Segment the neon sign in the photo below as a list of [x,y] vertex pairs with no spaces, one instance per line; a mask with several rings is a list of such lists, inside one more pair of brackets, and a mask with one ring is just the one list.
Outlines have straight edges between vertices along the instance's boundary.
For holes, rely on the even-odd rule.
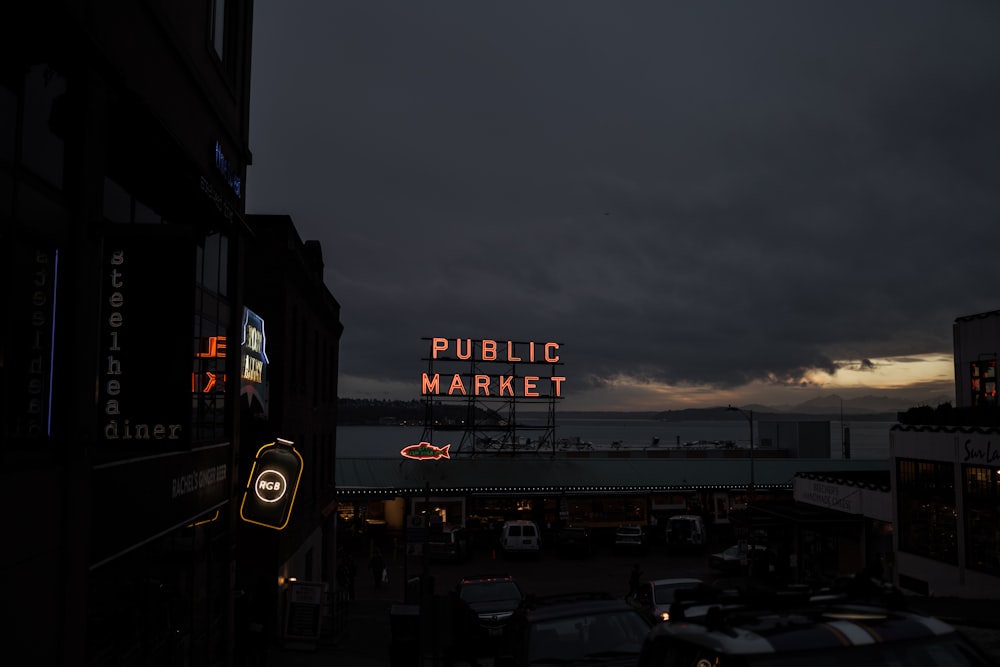
[[442,458],[447,459],[451,458],[449,452],[450,444],[441,447],[437,447],[425,441],[420,442],[403,448],[399,453],[404,457],[417,460],[437,460]]
[[[475,396],[521,397],[534,398],[543,396],[539,383],[549,382],[547,396],[561,397],[565,376],[552,375],[547,378],[539,375],[492,375],[481,373],[463,375],[459,373],[452,374],[451,378],[442,382],[441,374],[423,372],[421,380],[421,394],[425,396],[442,394],[467,396],[470,392]],[[451,339],[435,337],[431,339],[431,360],[437,360],[497,363],[557,364],[560,360],[559,351],[560,344],[553,342],[538,343],[532,342],[497,341],[489,339],[474,341],[470,339]]]
[[249,478],[240,509],[240,517],[247,522],[282,531],[288,523],[302,472],[303,460],[291,441],[278,438],[276,442],[265,445],[258,450]]
[[220,142],[216,140],[215,147],[215,164],[217,169],[238,198],[242,198],[241,187],[241,181],[237,166],[226,157],[222,150]]
[[248,397],[252,411],[264,418],[268,414],[267,373],[269,362],[266,351],[266,337],[264,331],[264,320],[251,310],[244,308],[242,331],[240,372],[241,382],[240,394]]

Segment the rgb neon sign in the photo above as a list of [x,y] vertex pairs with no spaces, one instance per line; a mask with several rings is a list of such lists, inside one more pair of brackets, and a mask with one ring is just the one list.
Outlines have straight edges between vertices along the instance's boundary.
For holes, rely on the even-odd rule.
[[289,521],[303,467],[303,459],[295,449],[291,441],[278,438],[276,442],[265,445],[257,452],[240,509],[240,517],[247,522],[282,531]]

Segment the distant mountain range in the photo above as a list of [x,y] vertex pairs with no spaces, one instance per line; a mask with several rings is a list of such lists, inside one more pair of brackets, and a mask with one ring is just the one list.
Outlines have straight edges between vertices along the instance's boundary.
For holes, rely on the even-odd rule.
[[[951,397],[943,396],[928,402],[919,403],[909,399],[885,396],[865,396],[843,400],[838,394],[816,398],[794,405],[769,406],[761,404],[741,405],[739,409],[753,412],[755,417],[767,415],[773,418],[786,419],[813,417],[829,419],[841,416],[857,419],[880,420],[895,420],[898,413],[923,405],[932,407],[951,402]],[[677,410],[633,412],[609,411],[559,411],[562,416],[578,416],[597,417],[627,414],[632,416],[670,421],[742,419],[743,415],[724,406],[705,408],[689,408]]]
[[[740,410],[753,412],[755,419],[766,418],[773,420],[823,420],[838,419],[841,415],[855,421],[895,421],[898,414],[920,406],[935,407],[952,401],[947,395],[921,403],[912,399],[870,395],[846,400],[835,394],[816,398],[794,405],[772,406],[760,404],[740,405]],[[421,423],[426,417],[426,406],[420,401],[377,400],[341,398],[338,402],[338,420],[341,425],[352,424]],[[617,418],[623,415],[637,419],[655,419],[667,421],[720,421],[745,419],[744,415],[725,406],[655,411],[575,411],[559,410],[559,417],[598,418]],[[441,421],[442,426],[461,424],[468,418],[468,410],[463,404],[435,405],[434,418]],[[477,419],[485,424],[495,420],[501,415],[478,409]],[[521,414],[535,412],[530,410],[520,410]]]

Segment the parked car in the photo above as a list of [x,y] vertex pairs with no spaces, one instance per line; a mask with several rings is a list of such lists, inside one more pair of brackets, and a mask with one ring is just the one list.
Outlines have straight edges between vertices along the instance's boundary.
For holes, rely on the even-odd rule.
[[479,623],[471,644],[480,645],[484,648],[494,646],[499,642],[512,615],[522,602],[524,595],[519,585],[511,575],[505,573],[464,576],[454,588],[458,599],[469,607],[476,616]]
[[619,666],[634,665],[652,623],[648,617],[620,598],[615,598],[605,593],[585,593],[558,595],[526,599],[511,618],[503,645],[494,662],[495,667],[521,667],[529,665],[557,665]]
[[518,554],[537,555],[541,547],[541,535],[538,527],[535,522],[524,520],[512,520],[504,523],[501,530],[500,541],[500,548],[505,556]]
[[693,578],[667,578],[647,581],[641,583],[639,589],[635,595],[631,595],[626,599],[656,622],[669,620],[670,605],[674,603],[676,590],[689,590],[706,584],[701,579]]
[[428,558],[434,560],[460,561],[471,557],[471,547],[467,530],[461,527],[446,527],[437,531],[433,531],[428,539]]
[[699,550],[703,548],[706,542],[706,534],[704,522],[701,516],[687,514],[668,517],[666,524],[665,537],[668,548],[678,551],[687,550]]
[[642,527],[637,525],[623,525],[618,527],[615,534],[614,549],[617,552],[632,551],[638,551],[643,550],[646,544],[644,531]]
[[[727,572],[737,571],[743,566],[740,549],[740,545],[733,545],[719,552],[711,554],[708,559],[708,564],[711,568]],[[766,553],[768,549],[767,545],[761,544],[747,545],[747,558],[748,564],[756,556]]]
[[699,665],[754,667],[833,667],[841,665],[863,665],[867,667],[911,665],[962,667],[983,667],[992,664],[984,653],[949,625],[935,618],[902,610],[890,604],[838,596],[820,596],[788,591],[767,596],[759,594],[688,600],[674,606],[673,618],[654,627],[644,642],[637,667],[688,667]]
[[592,543],[590,534],[588,529],[584,527],[564,527],[557,530],[553,537],[553,544],[556,554],[563,557],[589,557],[592,553]]

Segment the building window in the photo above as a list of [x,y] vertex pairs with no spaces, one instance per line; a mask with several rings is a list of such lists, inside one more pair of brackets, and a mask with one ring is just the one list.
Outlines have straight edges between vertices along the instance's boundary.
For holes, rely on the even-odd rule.
[[899,459],[897,463],[897,500],[899,511],[899,550],[950,564],[957,564],[957,521],[954,467],[953,463]]
[[226,0],[211,0],[212,13],[211,14],[211,42],[214,50],[220,60],[224,60],[225,50]]
[[997,392],[996,359],[992,360],[978,360],[970,363],[971,388],[971,403],[973,407],[995,407],[997,403]]
[[964,500],[966,535],[966,568],[996,575],[1000,573],[1000,469],[970,465],[964,467]]
[[25,167],[57,188],[62,188],[64,162],[64,147],[63,136],[68,113],[66,96],[67,86],[66,79],[47,65],[36,65],[29,68],[24,80],[24,111],[22,145],[22,160]]
[[132,194],[123,186],[109,177],[105,177],[103,190],[102,211],[103,217],[110,222],[124,224],[162,224],[167,222],[162,215],[153,208],[134,198]]

